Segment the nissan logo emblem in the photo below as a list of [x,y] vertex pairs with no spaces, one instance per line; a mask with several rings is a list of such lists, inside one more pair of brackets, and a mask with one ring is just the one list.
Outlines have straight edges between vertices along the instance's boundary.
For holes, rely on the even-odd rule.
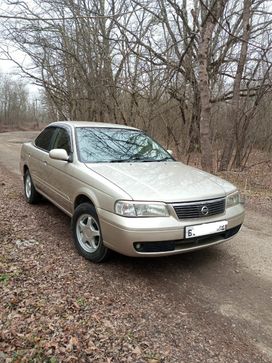
[[201,209],[201,213],[206,216],[209,212],[209,210],[207,206],[203,206]]

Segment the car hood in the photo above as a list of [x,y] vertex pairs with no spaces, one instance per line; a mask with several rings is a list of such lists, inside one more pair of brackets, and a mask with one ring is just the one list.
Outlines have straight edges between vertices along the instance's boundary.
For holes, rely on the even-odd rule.
[[222,179],[195,168],[186,165],[180,162],[135,162],[133,163],[116,163],[86,164],[87,167],[110,181],[121,188],[125,192],[130,195],[133,200],[148,201],[178,202],[185,201],[195,201],[223,197],[227,194],[237,190],[232,184]]

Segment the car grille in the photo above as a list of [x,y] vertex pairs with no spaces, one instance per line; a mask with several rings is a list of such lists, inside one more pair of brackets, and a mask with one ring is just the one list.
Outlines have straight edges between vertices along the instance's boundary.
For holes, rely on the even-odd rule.
[[225,198],[219,198],[221,199],[216,199],[198,202],[182,203],[177,203],[173,204],[173,207],[175,211],[177,216],[179,219],[183,219],[202,218],[224,213],[225,209]]

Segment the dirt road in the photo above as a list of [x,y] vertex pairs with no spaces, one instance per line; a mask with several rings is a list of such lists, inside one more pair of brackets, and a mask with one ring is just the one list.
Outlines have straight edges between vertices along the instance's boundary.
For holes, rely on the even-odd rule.
[[[188,358],[184,361],[191,362],[203,361],[212,362],[219,362],[220,348],[214,340],[214,333],[220,341],[231,342],[222,361],[227,361],[228,354],[232,357],[229,361],[244,362],[272,362],[272,225],[271,221],[272,207],[270,213],[266,215],[248,208],[244,225],[239,235],[231,241],[216,247],[189,254],[160,259],[134,259],[116,255],[107,265],[102,265],[97,268],[87,262],[90,269],[95,269],[105,277],[119,284],[126,292],[126,280],[134,289],[135,293],[134,300],[141,299],[141,290],[145,293],[147,306],[155,296],[157,300],[152,302],[160,310],[160,304],[170,304],[172,313],[165,317],[162,324],[168,321],[168,327],[167,334],[172,334],[175,329],[175,315],[186,309],[184,315],[192,317],[193,324],[186,327],[188,336],[196,337],[196,341],[204,338],[213,351],[213,355],[204,352],[202,345],[196,347],[193,342],[187,343],[192,351],[191,356],[184,352],[180,357],[168,356],[163,362],[182,362],[181,356]],[[16,185],[22,183],[18,168],[20,147],[22,141],[33,137],[34,133],[22,132],[13,132],[0,135],[0,171],[6,168],[12,177]],[[67,228],[66,241],[68,247],[72,245],[67,217],[50,204],[45,204],[45,213],[50,213],[49,218],[53,226],[61,224],[63,228]],[[194,358],[193,350],[198,348],[203,356],[203,360]],[[164,341],[164,332],[152,332]],[[252,360],[243,356],[240,350],[245,350],[245,354],[252,354]],[[86,275],[88,271],[84,263],[81,273]],[[72,250],[72,257],[77,260],[76,252]],[[141,363],[149,360],[133,360]],[[177,347],[180,342],[176,340]],[[67,271],[71,268],[67,265]]]

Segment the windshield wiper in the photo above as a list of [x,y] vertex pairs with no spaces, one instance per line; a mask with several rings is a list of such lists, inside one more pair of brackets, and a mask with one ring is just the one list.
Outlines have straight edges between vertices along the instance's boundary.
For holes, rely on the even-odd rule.
[[104,162],[114,163],[118,163],[127,162],[131,160],[129,159],[116,159],[107,161]]
[[150,162],[151,160],[151,162],[155,160],[152,158],[151,158],[140,156],[134,155],[136,156],[132,156],[129,160],[131,161],[135,161]]
[[157,161],[152,158],[146,158],[139,156],[132,156],[132,157],[125,159],[116,159],[108,161],[108,162],[113,163],[131,162],[135,162],[139,161],[144,162],[150,162]]
[[155,160],[159,162],[170,160],[174,160],[172,158],[167,156],[168,157],[161,158],[163,159]]
[[167,157],[161,159],[147,158],[140,156],[136,156],[136,155],[126,159],[115,159],[107,161],[104,162],[115,163],[133,162],[139,162],[137,161],[144,162],[160,162],[169,160],[173,160],[172,158],[167,156]]

